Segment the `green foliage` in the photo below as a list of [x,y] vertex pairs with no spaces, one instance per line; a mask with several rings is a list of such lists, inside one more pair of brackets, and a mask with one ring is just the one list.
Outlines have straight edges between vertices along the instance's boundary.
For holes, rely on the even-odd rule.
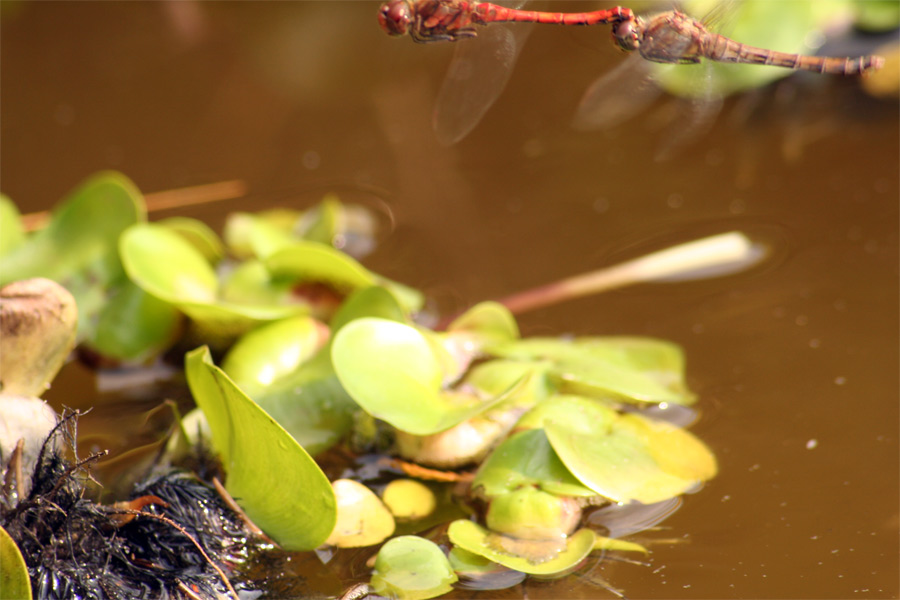
[[26,564],[16,544],[4,528],[0,527],[0,600],[26,600],[32,597],[31,585]]
[[439,596],[450,591],[457,578],[442,550],[434,543],[421,537],[411,536],[400,536],[389,541],[382,547],[377,556],[371,583],[376,594],[401,600],[423,600]]
[[323,472],[297,442],[274,420],[241,391],[211,360],[208,349],[204,347],[190,352],[186,358],[186,373],[193,396],[206,416],[212,435],[213,445],[221,457],[227,473],[226,488],[255,523],[287,550],[310,550],[322,544],[331,532],[336,520],[336,502],[332,488]]

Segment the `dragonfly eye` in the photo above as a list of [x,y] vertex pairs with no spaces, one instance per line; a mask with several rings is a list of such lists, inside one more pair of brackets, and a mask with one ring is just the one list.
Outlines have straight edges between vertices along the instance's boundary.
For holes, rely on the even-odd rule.
[[642,29],[642,23],[639,23],[637,19],[629,19],[616,23],[613,27],[612,31],[613,39],[622,50],[627,51],[633,51],[638,49],[640,45],[640,32]]
[[405,0],[390,0],[381,5],[378,18],[380,25],[385,32],[393,36],[399,36],[407,33],[411,17],[410,7]]

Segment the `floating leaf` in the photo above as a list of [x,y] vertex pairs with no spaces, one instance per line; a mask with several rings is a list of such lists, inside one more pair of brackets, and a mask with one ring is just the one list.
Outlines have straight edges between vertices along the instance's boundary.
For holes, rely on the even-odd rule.
[[32,590],[27,567],[23,557],[15,542],[4,528],[0,527],[0,600],[23,600],[32,598]]
[[416,480],[408,479],[397,479],[387,485],[382,495],[383,500],[394,516],[403,519],[421,519],[431,514],[436,509],[436,498],[431,489]]
[[383,319],[373,318],[361,318],[346,324],[335,336],[332,347],[332,358],[336,372],[343,386],[359,405],[370,414],[389,423],[400,430],[417,435],[427,435],[448,429],[467,419],[488,409],[502,398],[485,401],[470,395],[441,391],[443,372],[432,346],[423,334],[414,327]]
[[715,458],[705,445],[688,432],[665,422],[651,421],[638,414],[625,414],[611,422],[594,424],[574,418],[544,420],[544,428],[548,439],[564,464],[580,481],[598,493],[617,502],[637,501],[647,504],[661,501],[683,493],[715,475],[717,470]]
[[197,404],[205,413],[213,438],[213,445],[220,455],[227,474],[226,488],[255,523],[287,550],[310,550],[320,545],[333,530],[336,518],[336,503],[333,490],[328,480],[313,460],[289,434],[251,400],[219,369],[212,363],[208,349],[202,346],[186,355],[186,371],[188,382]]
[[376,559],[371,584],[376,594],[402,600],[422,600],[439,596],[450,591],[457,578],[442,550],[433,542],[417,536],[401,536],[388,541],[380,550]]
[[149,294],[128,279],[112,295],[103,311],[99,314],[94,337],[90,343],[91,347],[103,356],[130,361],[142,361],[162,352],[174,342],[180,329],[182,321],[181,315],[172,305]]
[[491,354],[508,359],[548,362],[548,373],[561,391],[595,396],[614,395],[625,401],[688,404],[694,401],[694,397],[686,388],[683,377],[683,360],[680,349],[672,343],[648,338],[624,337],[570,339],[536,338],[492,345],[486,350]]
[[365,317],[377,317],[401,323],[406,323],[406,313],[392,292],[382,286],[371,286],[356,291],[346,298],[336,312],[330,323],[331,330],[335,333],[345,325],[354,320]]
[[216,265],[224,256],[225,250],[222,242],[213,230],[203,222],[197,219],[186,217],[172,217],[157,221],[157,224],[165,226],[179,234],[187,241],[211,264]]
[[470,332],[484,339],[499,342],[515,340],[519,337],[519,329],[514,317],[506,307],[496,302],[482,302],[473,307],[457,318],[447,327],[447,332]]
[[328,330],[324,325],[308,316],[299,316],[278,321],[264,325],[242,336],[234,345],[223,360],[222,368],[236,384],[250,396],[255,398],[258,392],[296,370],[318,352],[328,339]]
[[361,483],[347,479],[339,479],[332,483],[337,503],[337,519],[333,530],[325,543],[342,548],[361,547],[379,544],[393,534],[395,529],[395,522],[391,512],[375,494]]
[[267,268],[273,276],[307,282],[323,282],[341,291],[350,291],[375,284],[375,277],[352,258],[329,246],[316,242],[296,241],[271,254],[264,259]]
[[531,429],[515,433],[500,444],[481,465],[472,483],[473,490],[489,498],[527,486],[534,486],[542,490],[560,495],[587,497],[597,496],[596,492],[582,484],[564,465],[551,446],[542,429]]
[[517,544],[513,538],[492,532],[473,522],[466,520],[457,520],[450,524],[448,535],[453,543],[467,551],[487,558],[508,568],[534,575],[550,575],[564,572],[577,566],[593,550],[596,537],[595,533],[588,529],[581,529],[561,543],[552,540],[554,547],[560,546],[555,552],[548,552],[552,557],[539,560],[524,558],[523,554],[534,552],[540,544],[533,541],[525,541],[525,545]]
[[594,546],[594,550],[617,551],[625,551],[640,552],[644,554],[649,554],[648,550],[643,545],[633,542],[612,538],[600,536],[597,536]]
[[36,277],[47,277],[66,287],[75,298],[79,313],[78,340],[91,339],[96,315],[105,307],[107,290],[125,280],[118,254],[117,246],[120,234],[128,227],[146,219],[142,196],[132,182],[117,172],[104,172],[90,178],[75,190],[55,209],[48,225],[4,254],[0,260],[0,285],[12,281]]
[[4,195],[0,193],[0,257],[2,257],[24,242],[25,238],[25,234],[18,209],[10,199]]

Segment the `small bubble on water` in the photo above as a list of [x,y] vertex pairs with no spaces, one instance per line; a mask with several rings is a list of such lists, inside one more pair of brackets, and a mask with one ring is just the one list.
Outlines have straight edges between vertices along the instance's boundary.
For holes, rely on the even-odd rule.
[[799,326],[804,326],[808,324],[809,320],[808,316],[804,315],[798,315],[795,319],[795,324]]
[[321,159],[319,154],[315,151],[310,150],[304,153],[301,162],[304,167],[309,170],[314,170],[318,168],[321,163]]
[[744,200],[740,199],[735,199],[730,202],[729,207],[729,212],[734,215],[743,214],[746,210],[746,204]]
[[845,385],[847,381],[846,377],[840,376],[839,376],[835,378],[834,383],[837,385]]
[[678,208],[682,206],[684,202],[684,199],[682,195],[678,193],[670,194],[666,201],[667,205],[671,208]]
[[816,448],[819,442],[815,439],[811,439],[807,441],[806,445],[806,449],[810,450]]
[[722,502],[726,502],[730,500],[732,496],[728,495],[724,495],[721,499]]
[[817,349],[821,347],[821,340],[817,338],[813,338],[809,340],[809,347],[815,349]]
[[70,104],[62,103],[56,106],[53,116],[55,121],[62,126],[69,126],[74,122],[75,116],[75,109]]
[[610,208],[611,202],[605,197],[597,197],[593,202],[592,206],[594,211],[600,214],[606,213]]

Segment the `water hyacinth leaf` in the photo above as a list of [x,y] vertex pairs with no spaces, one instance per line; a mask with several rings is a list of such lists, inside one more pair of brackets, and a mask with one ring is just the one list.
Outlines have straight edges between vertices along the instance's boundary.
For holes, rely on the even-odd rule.
[[515,433],[500,444],[481,465],[472,483],[472,489],[488,498],[509,492],[527,486],[534,486],[539,489],[555,494],[578,497],[590,497],[597,496],[596,492],[583,484],[567,469],[551,446],[542,429],[531,429]]
[[89,345],[103,356],[130,361],[143,361],[164,351],[177,337],[182,321],[181,314],[171,305],[149,294],[128,279],[115,292],[98,318],[95,334]]
[[518,339],[519,335],[518,326],[512,313],[504,306],[496,302],[483,302],[476,305],[454,320],[447,328],[447,332],[457,332],[464,331],[476,334],[480,337],[496,342],[509,341]]
[[601,536],[597,536],[594,546],[594,550],[617,551],[621,551],[640,552],[644,554],[649,554],[648,550],[642,545],[634,542]]
[[317,355],[294,371],[275,381],[270,385],[257,391],[257,395],[253,397],[257,404],[291,434],[309,454],[315,455],[327,449],[343,438],[353,425],[353,415],[359,408],[340,384],[328,360],[327,350],[323,349]]
[[421,519],[431,514],[436,509],[436,499],[434,493],[425,485],[413,479],[397,479],[387,485],[382,495],[382,499],[395,517],[403,519]]
[[120,245],[123,263],[130,278],[149,293],[172,304],[211,304],[217,301],[218,282],[215,272],[203,256],[186,240],[174,231],[161,225],[148,223],[134,226],[123,234]]
[[186,373],[189,385],[197,404],[205,413],[212,436],[213,446],[220,455],[227,473],[226,488],[256,524],[287,550],[310,550],[322,544],[332,531],[336,520],[336,500],[328,479],[306,452],[285,430],[251,400],[213,363],[207,347],[201,347],[186,355]]
[[650,338],[624,337],[584,338],[573,340],[549,338],[534,338],[489,346],[488,353],[509,359],[547,361],[550,365],[549,372],[562,392],[604,396],[612,394],[624,401],[687,404],[696,400],[684,384],[684,363],[680,348],[674,344]]
[[27,567],[23,557],[16,544],[4,528],[0,527],[0,600],[23,600],[32,598],[32,590]]
[[706,446],[689,432],[664,422],[654,422],[635,413],[619,416],[611,425],[604,424],[591,432],[591,423],[545,420],[544,428],[550,443],[568,469],[583,483],[600,494],[616,502],[626,503],[636,501],[646,504],[662,501],[684,493],[698,484],[715,476],[717,469],[715,458]]
[[0,258],[7,254],[13,249],[25,241],[25,233],[17,206],[6,196],[0,193]]
[[525,384],[516,396],[516,405],[524,404],[531,405],[541,401],[549,395],[551,391],[550,384],[547,378],[547,366],[541,363],[495,359],[478,364],[470,369],[466,375],[464,381],[465,385],[470,386],[487,395],[499,395],[519,381],[524,380]]
[[55,208],[49,224],[4,256],[0,276],[0,283],[37,276],[53,279],[62,284],[76,271],[88,272],[101,283],[107,283],[121,276],[121,267],[116,250],[119,236],[127,227],[145,219],[145,213],[142,196],[132,182],[119,173],[106,172],[91,177],[74,191]]
[[236,384],[251,397],[255,398],[258,392],[297,369],[302,364],[314,356],[323,346],[328,338],[328,330],[323,324],[308,316],[299,316],[269,323],[259,327],[241,337],[228,352],[222,363],[222,368]]
[[376,594],[400,600],[424,600],[442,595],[450,591],[457,578],[447,558],[439,547],[431,541],[415,536],[400,536],[389,541],[381,548],[377,556],[371,581],[371,585]]
[[103,172],[90,178],[70,194],[54,210],[48,225],[8,251],[0,259],[0,284],[33,277],[46,277],[64,286],[75,298],[79,312],[78,340],[90,339],[93,335],[96,315],[105,307],[107,291],[125,280],[117,248],[119,236],[126,228],[145,219],[143,197],[131,181],[119,173]]
[[[581,529],[561,542],[563,549],[550,558],[540,561],[532,560],[512,553],[517,545],[514,539],[493,532],[471,521],[465,520],[458,520],[451,523],[448,532],[450,540],[456,545],[467,551],[487,558],[505,567],[533,575],[551,575],[564,572],[576,567],[587,557],[594,548],[596,534],[588,529]],[[531,552],[531,546],[539,546],[541,541],[528,541],[518,540],[523,543],[520,547],[527,552]]]
[[224,234],[225,241],[232,254],[239,258],[245,258],[254,257],[261,258],[268,255],[270,248],[282,247],[294,241],[290,233],[299,216],[299,212],[286,209],[277,209],[270,211],[262,211],[258,213],[236,212],[229,214],[225,223]]
[[395,522],[392,514],[381,500],[374,493],[361,483],[347,479],[339,479],[332,483],[337,503],[337,518],[334,528],[325,543],[334,546],[342,548],[363,547],[378,544],[392,535],[395,529]]
[[547,422],[559,424],[580,433],[601,435],[608,432],[619,417],[619,413],[613,408],[602,400],[570,395],[557,394],[535,406],[518,421],[517,428],[543,428]]
[[303,282],[318,282],[325,283],[339,291],[348,292],[375,284],[375,277],[354,259],[331,247],[317,242],[296,241],[264,258],[265,266],[273,276]]
[[405,312],[395,296],[386,288],[379,286],[371,286],[356,291],[346,298],[338,309],[330,322],[331,331],[335,333],[348,323],[354,320],[365,317],[375,317],[403,323],[407,321]]
[[120,252],[125,269],[132,281],[152,295],[173,305],[190,317],[201,332],[212,339],[224,339],[242,334],[258,324],[309,311],[305,305],[245,305],[226,302],[218,298],[219,284],[215,273],[207,261],[193,246],[172,230],[157,224],[141,224],[131,228],[122,235],[120,242]]
[[[269,306],[273,307],[293,304],[297,305],[298,313],[301,309],[301,301],[292,294],[294,283],[288,280],[278,280],[274,279],[261,261],[256,259],[249,259],[240,263],[231,271],[225,274],[221,283],[219,294],[222,301],[239,305],[250,306]],[[304,308],[302,312],[310,312]]]
[[224,257],[225,251],[223,243],[212,229],[203,222],[197,219],[185,217],[171,217],[156,222],[158,224],[173,230],[180,235],[194,247],[210,264],[215,265]]
[[417,435],[427,435],[443,431],[489,408],[501,398],[486,402],[470,395],[441,391],[443,372],[441,363],[435,355],[433,346],[420,331],[411,326],[379,318],[361,318],[346,324],[335,336],[332,346],[332,358],[335,370],[343,386],[358,404],[370,414],[389,423],[402,431]]
[[494,497],[490,500],[485,519],[485,523],[488,529],[496,533],[501,533],[519,540],[538,541],[547,541],[551,544],[523,545],[514,545],[508,541],[504,544],[508,548],[516,548],[519,555],[535,561],[543,561],[550,557],[557,551],[553,542],[565,539],[580,523],[583,512],[579,503],[575,498],[549,493],[533,487],[527,486]]

